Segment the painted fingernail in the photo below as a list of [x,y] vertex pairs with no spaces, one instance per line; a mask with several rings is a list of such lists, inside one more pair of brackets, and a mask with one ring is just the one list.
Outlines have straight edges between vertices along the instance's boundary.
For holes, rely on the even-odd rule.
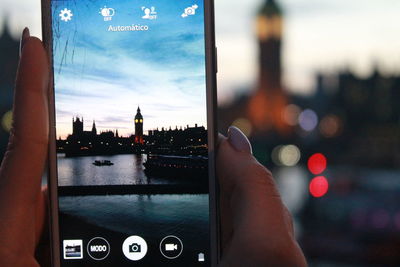
[[252,154],[252,148],[250,143],[248,139],[242,131],[236,127],[232,126],[228,129],[228,140],[230,143],[235,149],[236,150],[240,152],[246,152]]
[[20,57],[21,57],[23,49],[24,46],[29,37],[30,37],[30,33],[29,28],[26,27],[23,31],[20,42]]

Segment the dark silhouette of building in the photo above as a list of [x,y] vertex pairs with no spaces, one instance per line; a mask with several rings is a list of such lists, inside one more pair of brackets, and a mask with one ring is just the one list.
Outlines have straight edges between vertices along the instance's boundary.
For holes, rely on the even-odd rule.
[[207,129],[203,126],[198,126],[196,123],[195,127],[189,127],[189,125],[184,129],[176,127],[174,129],[170,128],[167,130],[163,128],[160,130],[151,130],[146,138],[146,145],[150,151],[160,154],[169,154],[168,151],[169,151],[176,155],[208,155],[207,142]]
[[275,132],[284,135],[288,134],[290,129],[284,122],[282,118],[282,113],[288,101],[287,96],[282,85],[282,42],[283,20],[283,12],[276,0],[266,0],[259,11],[256,22],[257,26],[257,34],[259,49],[259,76],[257,85],[254,91],[237,99],[231,105],[220,107],[219,116],[221,122],[220,127],[222,131],[232,124],[234,124],[238,121],[246,120],[250,126],[251,130],[253,136],[264,136]]
[[8,142],[9,130],[8,132],[11,121],[11,117],[10,114],[12,106],[13,95],[13,91],[18,63],[19,55],[19,40],[13,38],[10,33],[8,24],[6,19],[3,27],[0,31],[1,36],[0,37],[0,107],[0,163]]
[[[93,136],[97,135],[97,131],[95,121],[93,121],[92,130],[92,135],[95,135]],[[118,138],[118,131],[116,135],[117,135]]]
[[141,113],[140,107],[138,107],[136,116],[135,117],[135,144],[139,144],[142,145],[144,144],[143,131],[143,117]]
[[207,131],[205,127],[196,125],[193,128],[188,126],[184,129],[176,127],[175,131],[172,128],[159,130],[150,130],[148,135],[143,135],[143,117],[139,107],[135,119],[135,134],[128,137],[123,137],[118,134],[118,130],[114,131],[102,131],[98,135],[95,120],[93,122],[91,131],[84,131],[84,119],[77,117],[72,119],[72,133],[63,141],[60,137],[57,141],[57,153],[64,153],[69,157],[79,156],[100,155],[127,154],[133,153],[138,154],[146,153],[150,154],[183,156],[188,155],[198,155],[207,156],[208,152],[207,145]]

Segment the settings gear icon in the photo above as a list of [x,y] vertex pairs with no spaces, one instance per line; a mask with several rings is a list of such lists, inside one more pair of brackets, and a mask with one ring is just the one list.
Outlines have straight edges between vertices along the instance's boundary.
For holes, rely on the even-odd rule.
[[61,11],[59,15],[60,16],[62,21],[68,22],[68,21],[72,20],[72,18],[73,14],[72,11],[66,8],[62,10]]

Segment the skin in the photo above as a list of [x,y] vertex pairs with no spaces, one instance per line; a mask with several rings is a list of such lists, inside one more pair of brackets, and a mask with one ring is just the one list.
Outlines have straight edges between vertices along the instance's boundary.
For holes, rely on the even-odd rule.
[[[27,33],[22,40],[23,47],[16,81],[13,124],[8,148],[0,169],[0,266],[50,266],[49,234],[46,197],[46,190],[40,186],[47,156],[49,126],[48,111],[49,66],[46,53],[40,40],[32,37]],[[249,151],[236,151],[231,140],[220,135],[217,159],[217,173],[221,189],[220,196],[222,232],[222,261],[219,266],[307,266],[304,256],[294,237],[292,220],[279,195],[270,172],[255,160]]]

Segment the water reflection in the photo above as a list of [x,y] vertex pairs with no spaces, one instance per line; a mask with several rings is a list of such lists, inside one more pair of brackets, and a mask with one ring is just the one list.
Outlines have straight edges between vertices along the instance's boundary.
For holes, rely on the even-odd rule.
[[[95,156],[85,157],[67,158],[62,154],[58,154],[58,165],[59,185],[64,186],[102,185],[142,184],[154,183],[161,184],[167,183],[169,182],[163,179],[153,178],[151,181],[145,174],[143,164],[147,160],[147,155],[126,155],[104,156]],[[96,166],[91,163],[95,161],[111,160],[110,161],[115,164],[111,166]]]

